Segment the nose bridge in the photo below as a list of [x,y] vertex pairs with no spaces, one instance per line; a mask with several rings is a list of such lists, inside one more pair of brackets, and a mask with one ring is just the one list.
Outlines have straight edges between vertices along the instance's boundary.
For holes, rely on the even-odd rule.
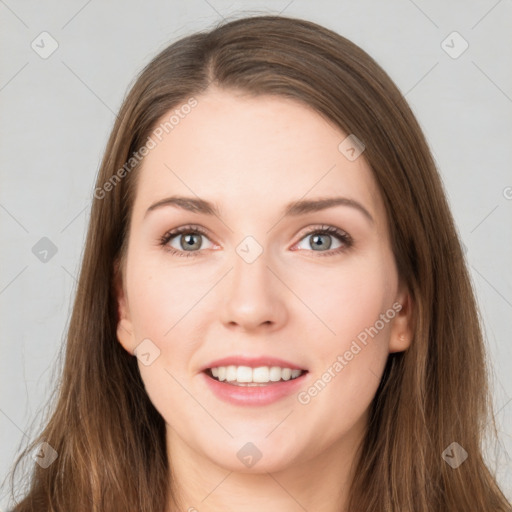
[[233,267],[223,303],[223,322],[231,324],[235,323],[246,329],[253,329],[262,324],[275,323],[282,321],[284,313],[283,292],[282,287],[269,268],[273,265],[269,260],[269,253],[253,236],[247,236],[236,247],[232,258]]

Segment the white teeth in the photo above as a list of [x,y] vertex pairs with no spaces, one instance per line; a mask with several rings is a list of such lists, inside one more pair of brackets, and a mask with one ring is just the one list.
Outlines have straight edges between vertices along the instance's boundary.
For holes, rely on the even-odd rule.
[[282,372],[280,367],[276,367],[274,366],[270,368],[270,381],[276,382],[280,380],[282,375]]
[[253,382],[261,383],[265,383],[269,381],[269,368],[267,367],[258,367],[253,369],[253,373],[252,378]]
[[267,383],[272,382],[285,381],[299,377],[303,372],[303,370],[278,367],[276,366],[269,367],[265,366],[253,368],[246,366],[238,366],[231,365],[211,368],[211,373],[213,377],[220,381],[243,383]]
[[235,381],[237,377],[237,367],[233,365],[231,365],[226,368],[226,381],[231,382],[231,381]]
[[253,375],[253,371],[252,368],[245,366],[239,366],[236,371],[236,378],[237,382],[245,383],[249,382],[252,382]]

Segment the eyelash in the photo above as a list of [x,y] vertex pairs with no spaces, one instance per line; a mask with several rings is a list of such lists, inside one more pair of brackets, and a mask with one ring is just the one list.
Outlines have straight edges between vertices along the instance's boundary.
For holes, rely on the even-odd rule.
[[[208,238],[208,235],[204,229],[199,226],[191,225],[186,225],[167,232],[160,238],[159,243],[165,250],[174,255],[182,257],[196,257],[201,251],[186,251],[176,250],[167,244],[176,236],[184,233],[191,234],[200,234]],[[334,250],[326,251],[318,251],[320,256],[333,256],[345,251],[352,247],[353,241],[349,234],[344,231],[333,226],[322,226],[321,228],[316,227],[304,234],[300,241],[308,236],[315,234],[325,234],[337,237],[344,245]]]

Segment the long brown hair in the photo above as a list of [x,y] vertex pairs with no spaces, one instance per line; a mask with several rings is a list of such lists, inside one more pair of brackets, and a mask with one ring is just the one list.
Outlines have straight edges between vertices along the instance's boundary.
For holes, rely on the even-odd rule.
[[[199,98],[213,81],[219,87],[256,95],[275,94],[294,99],[313,108],[347,134],[355,134],[365,145],[364,157],[371,167],[387,209],[392,246],[401,278],[406,282],[414,300],[415,336],[406,352],[390,354],[379,389],[372,403],[367,434],[362,444],[350,496],[349,511],[435,512],[512,510],[483,459],[482,437],[490,425],[496,430],[492,411],[482,333],[475,299],[457,232],[436,167],[423,134],[403,96],[382,68],[363,50],[340,35],[308,21],[276,16],[260,16],[229,21],[209,31],[183,38],[166,48],[146,66],[126,97],[109,140],[97,179],[84,255],[68,335],[63,373],[55,408],[45,428],[18,460],[46,441],[59,455],[46,470],[34,463],[30,487],[14,511],[125,511],[163,512],[176,491],[166,456],[164,421],[147,397],[135,358],[127,353],[116,339],[117,307],[114,289],[117,263],[124,253],[139,164],[127,169],[125,165],[144,144],[163,115],[192,98]],[[456,470],[441,455],[455,441],[469,454]]]

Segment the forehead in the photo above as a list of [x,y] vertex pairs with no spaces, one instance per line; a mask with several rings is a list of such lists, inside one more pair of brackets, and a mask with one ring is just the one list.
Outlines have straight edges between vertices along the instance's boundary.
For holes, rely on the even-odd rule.
[[338,148],[348,135],[309,107],[297,101],[279,96],[250,96],[232,91],[212,89],[194,99],[198,101],[193,108],[176,107],[162,117],[151,137],[155,144],[143,161],[138,181],[134,213],[167,196],[176,194],[200,197],[215,202],[222,209],[232,207],[233,212],[264,205],[266,210],[281,209],[282,205],[301,198],[326,197],[340,195],[363,202],[378,218],[383,211],[383,206],[370,168],[363,155],[352,161]]

